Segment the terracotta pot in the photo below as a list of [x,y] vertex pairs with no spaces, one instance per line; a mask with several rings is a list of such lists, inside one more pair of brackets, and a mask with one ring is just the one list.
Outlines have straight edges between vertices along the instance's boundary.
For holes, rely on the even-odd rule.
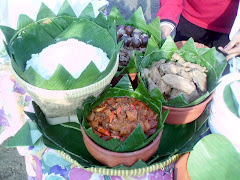
[[176,163],[174,169],[174,180],[190,180],[190,177],[187,170],[187,164],[188,158],[190,153],[187,153],[182,156],[181,157]]
[[83,136],[84,142],[90,154],[97,160],[102,163],[111,167],[117,166],[122,164],[126,166],[131,166],[136,162],[141,159],[141,160],[146,161],[156,152],[159,146],[163,130],[161,131],[154,141],[145,147],[139,150],[132,152],[120,153],[107,150],[101,147],[91,140],[85,132],[82,126],[81,129]]
[[166,106],[162,106],[163,111],[170,110],[170,111],[165,122],[169,124],[175,124],[173,125],[182,124],[186,124],[191,122],[197,119],[204,111],[208,104],[212,99],[213,97],[213,92],[206,100],[199,104],[191,107],[179,108],[172,107]]

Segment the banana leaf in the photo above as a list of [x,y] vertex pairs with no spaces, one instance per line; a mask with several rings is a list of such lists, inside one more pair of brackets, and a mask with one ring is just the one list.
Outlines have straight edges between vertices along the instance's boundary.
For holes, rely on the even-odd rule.
[[63,4],[58,12],[57,16],[69,16],[76,17],[76,13],[75,15],[74,11],[71,6],[67,0],[65,0]]
[[93,3],[89,3],[86,8],[82,11],[79,17],[82,17],[90,19],[94,19],[95,17],[94,10],[92,4]]
[[[110,25],[101,13],[97,18],[93,18],[94,12],[91,4],[90,3],[78,18],[67,0],[63,4],[56,16],[43,2],[38,13],[36,23],[32,19],[25,15],[20,15],[18,21],[18,29],[15,30],[5,26],[0,26],[0,27],[6,38],[6,49],[9,54],[14,69],[20,77],[32,85],[51,90],[65,90],[79,88],[92,84],[102,79],[111,72],[117,60],[117,55],[123,42],[117,44],[116,39],[116,26],[115,21]],[[41,75],[31,68],[25,71],[26,61],[30,59],[32,54],[36,54],[41,52],[46,47],[57,42],[69,39],[70,38],[75,38],[86,43],[102,49],[107,55],[110,61],[106,69],[101,73],[96,66],[91,62],[82,75],[75,79],[60,65],[56,70],[53,76],[48,80],[44,79]],[[84,59],[76,59],[76,61],[84,61]],[[78,64],[82,63],[76,62]]]
[[235,117],[239,117],[238,115],[238,111],[237,107],[234,102],[233,94],[231,89],[230,84],[229,84],[225,86],[223,94],[224,101],[226,105],[231,112],[237,116]]
[[140,29],[145,32],[151,36],[151,35],[155,38],[156,42],[160,45],[162,40],[161,37],[160,25],[160,21],[159,17],[156,18],[151,22],[147,25],[144,17],[144,14],[141,7],[140,7],[132,14],[128,20],[125,20],[123,16],[115,6],[111,9],[111,10],[108,17],[108,23],[111,24],[115,21],[117,25],[130,25],[136,28]]
[[[61,150],[70,155],[72,159],[76,160],[79,164],[86,168],[87,167],[107,167],[97,161],[90,155],[85,146],[81,132],[80,125],[76,123],[68,123],[57,125],[49,125],[46,120],[45,116],[39,107],[33,101],[34,113],[25,112],[36,124],[39,130],[42,134],[43,140],[46,146],[54,149]],[[164,149],[160,146],[164,146],[170,153],[158,150],[155,154],[151,159],[146,162],[140,160],[130,167],[127,167],[122,165],[114,167],[114,169],[132,169],[146,167],[153,164],[165,161],[174,154],[181,153],[180,149],[184,149],[184,152],[188,152],[192,150],[192,146],[196,144],[199,139],[200,130],[206,125],[207,115],[204,120],[203,116],[201,120],[197,119],[197,120],[191,123],[193,125],[183,125],[179,126],[175,125],[171,125],[165,124],[159,148],[160,149]],[[172,136],[168,137],[168,134],[178,134],[178,136]],[[182,146],[178,145],[178,147],[172,144],[182,144]],[[185,136],[185,135],[191,138],[181,138]],[[183,133],[187,131],[189,133]],[[191,129],[194,128],[194,131]]]
[[[80,125],[76,123],[68,123],[57,125],[50,125],[48,124],[45,116],[42,111],[34,101],[33,103],[34,111],[35,113],[26,112],[30,119],[35,122],[39,130],[42,134],[43,141],[45,145],[49,147],[54,149],[61,150],[68,154],[75,160],[84,167],[107,167],[100,163],[93,158],[86,149],[80,127]],[[130,167],[123,166],[121,165],[113,168],[116,169],[132,169],[144,167],[167,160],[170,157],[175,154],[179,154],[191,151],[193,147],[200,138],[200,137],[206,130],[206,121],[209,115],[209,111],[205,111],[197,120],[189,124],[183,125],[173,125],[165,124],[164,127],[160,145],[158,150],[152,158],[146,162],[140,160]],[[129,78],[126,74],[119,82],[115,87],[126,96],[125,92],[132,92],[128,94],[130,95],[134,92],[130,86]],[[135,90],[138,95],[142,92],[148,93],[140,78],[141,83],[139,87]],[[151,106],[161,111],[161,104],[157,101],[152,100],[156,104]],[[86,100],[86,102],[90,103],[94,101],[96,97],[91,97]],[[87,114],[84,110],[84,114],[79,114],[82,112],[77,112],[79,119]],[[107,97],[107,94],[101,95],[100,102]],[[149,100],[151,96],[144,94],[145,101]],[[165,119],[167,114],[162,114],[162,123]],[[97,106],[99,102],[96,102],[91,105],[93,106]],[[114,146],[114,144],[110,144],[109,146]]]
[[[162,46],[160,50],[154,50],[146,56],[134,56],[129,63],[129,66],[122,70],[122,72],[126,72],[129,69],[135,69],[139,72],[141,72],[142,68],[147,68],[152,65],[153,62],[158,61],[162,59],[169,61],[174,53],[178,53],[187,61],[195,63],[205,67],[208,70],[207,75],[207,92],[195,100],[189,103],[186,100],[182,94],[173,99],[168,101],[164,99],[162,94],[158,89],[154,89],[154,91],[149,93],[157,98],[161,100],[164,105],[172,107],[188,107],[196,105],[202,102],[214,91],[223,72],[227,64],[226,58],[214,48],[202,48],[196,49],[194,42],[191,37],[182,48],[178,50],[176,45],[172,38],[169,36]],[[143,76],[144,82],[146,81]],[[147,88],[147,83],[145,83],[145,84]]]
[[[116,25],[126,25],[124,26],[130,25],[141,30],[147,34],[148,34],[150,38],[149,39],[144,56],[148,55],[148,53],[154,50],[159,50],[162,44],[161,34],[160,25],[160,18],[158,17],[156,18],[151,22],[147,25],[145,20],[143,12],[141,7],[138,8],[131,16],[128,20],[125,20],[123,16],[115,6],[114,6],[110,12],[110,13],[107,20],[109,24],[116,22]],[[125,67],[119,67],[120,70]]]
[[216,179],[220,180],[227,179],[239,179],[240,175],[240,170],[239,172],[240,164],[240,155],[232,144],[227,138],[222,135],[218,134],[211,134],[201,139],[195,146],[193,150],[190,154],[188,159],[187,166],[188,171],[190,178],[194,180],[207,179]]
[[41,136],[41,134],[37,129],[37,127],[35,123],[31,121],[27,121],[23,126],[14,136],[14,137],[9,140],[7,146],[5,147],[9,147],[26,146],[32,146],[38,141]]
[[[143,82],[140,82],[136,90],[133,92],[132,88],[128,89],[129,88],[130,80],[127,75],[124,75],[124,78],[120,80],[118,84],[114,87],[110,87],[105,90],[98,98],[92,97],[88,97],[83,104],[82,109],[77,111],[78,118],[84,128],[84,129],[90,138],[99,145],[109,150],[117,152],[129,152],[137,150],[144,147],[152,141],[160,132],[163,128],[163,125],[168,113],[168,112],[162,114],[162,107],[160,103],[156,101],[150,97],[147,90],[143,84]],[[158,116],[158,122],[157,131],[147,139],[140,125],[137,126],[127,139],[123,142],[116,138],[114,138],[108,141],[105,141],[95,134],[89,124],[87,118],[91,112],[93,108],[94,108],[105,100],[110,97],[119,97],[123,96],[132,97],[140,100],[149,106]],[[126,79],[128,78],[128,82]]]

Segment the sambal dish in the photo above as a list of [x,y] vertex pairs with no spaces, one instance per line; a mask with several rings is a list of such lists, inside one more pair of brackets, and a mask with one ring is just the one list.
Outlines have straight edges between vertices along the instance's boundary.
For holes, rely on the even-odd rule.
[[117,138],[122,142],[126,140],[127,138],[137,126],[139,123],[142,128],[147,138],[151,135],[156,131],[158,123],[158,115],[152,110],[144,103],[138,99],[126,97],[112,97],[107,99],[99,105],[92,110],[91,114],[87,118],[92,128],[94,133],[95,133],[104,140],[107,141],[113,138]]

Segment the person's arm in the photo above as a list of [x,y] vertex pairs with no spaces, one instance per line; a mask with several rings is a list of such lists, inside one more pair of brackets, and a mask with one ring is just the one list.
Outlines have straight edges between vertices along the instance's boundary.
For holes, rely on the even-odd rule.
[[175,28],[179,21],[179,17],[182,11],[182,0],[160,0],[160,9],[157,14],[156,16],[159,16],[161,21],[161,26],[162,38],[164,39],[171,34],[172,30]]
[[227,60],[229,60],[236,56],[240,55],[240,29],[233,37],[231,41],[223,48],[224,47],[218,47],[218,49],[227,54]]

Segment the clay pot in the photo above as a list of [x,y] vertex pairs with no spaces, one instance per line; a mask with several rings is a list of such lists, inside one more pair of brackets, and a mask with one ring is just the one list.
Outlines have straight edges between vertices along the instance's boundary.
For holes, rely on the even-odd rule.
[[162,106],[163,111],[170,110],[170,111],[165,122],[169,124],[173,124],[175,125],[182,124],[186,124],[191,122],[197,119],[204,111],[208,104],[212,99],[213,97],[213,92],[206,100],[199,104],[191,107],[179,108],[172,107],[166,106]]
[[156,152],[159,146],[163,130],[162,130],[152,143],[141,149],[133,152],[120,153],[107,150],[101,147],[91,140],[85,132],[82,126],[81,129],[83,136],[84,142],[89,153],[97,160],[102,163],[111,167],[117,166],[122,164],[126,166],[131,166],[136,162],[141,159],[141,160],[146,161]]
[[187,163],[189,156],[190,153],[187,153],[182,156],[181,157],[176,163],[174,169],[174,179],[177,180],[190,180],[190,177],[187,170]]

